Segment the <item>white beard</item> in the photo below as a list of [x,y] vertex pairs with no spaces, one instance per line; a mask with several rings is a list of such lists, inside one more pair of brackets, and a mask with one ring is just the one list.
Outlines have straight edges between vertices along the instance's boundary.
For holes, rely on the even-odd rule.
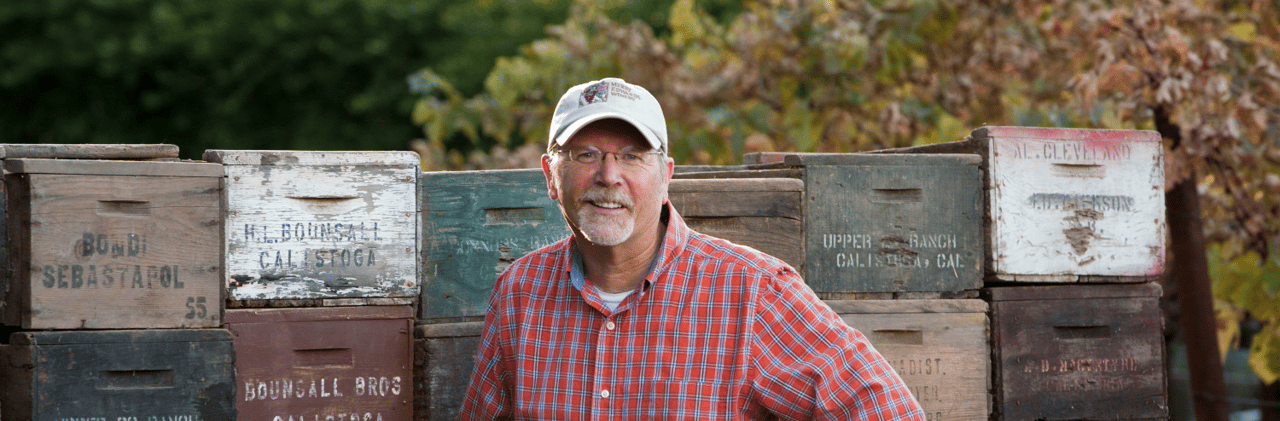
[[620,191],[600,188],[589,190],[579,198],[578,221],[579,229],[587,240],[595,244],[603,246],[615,246],[629,239],[634,231],[635,221],[633,213],[614,217],[599,215],[590,209],[592,201],[606,201],[616,203],[630,209],[634,206],[634,202],[624,193]]

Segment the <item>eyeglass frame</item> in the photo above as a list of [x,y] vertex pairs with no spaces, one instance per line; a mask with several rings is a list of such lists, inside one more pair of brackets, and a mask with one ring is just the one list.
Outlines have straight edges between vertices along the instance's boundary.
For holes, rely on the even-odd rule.
[[[638,148],[631,146],[625,147],[618,151],[610,152],[603,151],[593,146],[589,146],[573,148],[566,148],[558,146],[547,153],[563,156],[562,157],[577,164],[586,165],[594,165],[604,161],[608,155],[612,154],[616,162],[621,165],[637,168],[641,168],[655,163],[646,159],[645,156],[652,155],[664,157],[666,156],[665,152],[658,150],[649,150],[642,152],[638,152]],[[594,153],[598,153],[599,157],[594,159],[590,159],[590,162],[583,162],[577,158],[578,154],[574,152],[575,149],[581,152]],[[638,155],[637,160],[632,161],[622,158],[626,155]]]

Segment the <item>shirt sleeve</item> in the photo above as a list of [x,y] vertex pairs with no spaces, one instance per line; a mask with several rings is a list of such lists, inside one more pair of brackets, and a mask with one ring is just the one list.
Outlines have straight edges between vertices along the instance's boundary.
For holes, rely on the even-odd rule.
[[777,273],[760,296],[753,322],[751,351],[753,368],[750,372],[753,398],[762,406],[782,418],[796,420],[925,420],[924,412],[899,376],[861,333],[844,323],[837,314],[819,300],[792,269],[786,268]]
[[[498,420],[508,420],[513,418],[509,373],[506,369],[501,337],[502,314],[506,314],[500,308],[499,289],[495,288],[495,293],[490,299],[490,309],[487,313],[480,344],[476,357],[475,364],[460,414],[459,419],[463,421]],[[503,285],[501,276],[496,285]]]

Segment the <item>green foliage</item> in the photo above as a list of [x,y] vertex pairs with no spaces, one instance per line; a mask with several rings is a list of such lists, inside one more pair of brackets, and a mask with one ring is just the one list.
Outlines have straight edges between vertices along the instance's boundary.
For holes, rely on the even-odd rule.
[[1280,378],[1280,252],[1273,253],[1264,259],[1253,251],[1240,252],[1239,244],[1228,243],[1211,245],[1207,255],[1214,284],[1214,297],[1228,302],[1255,318],[1264,322],[1263,329],[1254,335],[1250,351],[1250,364],[1264,382],[1271,383]]
[[184,158],[197,158],[207,149],[402,150],[421,132],[407,119],[415,102],[405,77],[430,64],[465,91],[476,92],[495,57],[511,54],[520,45],[543,34],[544,22],[564,20],[565,1],[475,0],[455,3],[424,0],[227,0],[208,2],[189,0],[20,0],[0,3],[0,29],[6,36],[0,47],[0,88],[7,107],[0,114],[0,134],[7,143],[172,143],[180,146]]

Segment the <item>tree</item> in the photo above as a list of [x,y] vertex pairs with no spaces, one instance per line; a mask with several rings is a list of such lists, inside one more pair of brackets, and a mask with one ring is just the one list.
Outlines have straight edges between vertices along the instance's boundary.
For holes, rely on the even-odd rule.
[[480,91],[482,78],[497,56],[513,54],[517,46],[542,35],[545,24],[564,20],[568,5],[562,0],[441,2],[417,0],[283,0],[279,1],[233,0],[203,2],[182,0],[60,1],[20,0],[0,2],[0,28],[6,37],[0,44],[0,92],[7,106],[0,114],[0,134],[7,143],[171,143],[180,146],[184,158],[199,159],[205,149],[405,150],[419,130],[406,120],[415,100],[405,77],[422,66],[435,65],[470,95]]

